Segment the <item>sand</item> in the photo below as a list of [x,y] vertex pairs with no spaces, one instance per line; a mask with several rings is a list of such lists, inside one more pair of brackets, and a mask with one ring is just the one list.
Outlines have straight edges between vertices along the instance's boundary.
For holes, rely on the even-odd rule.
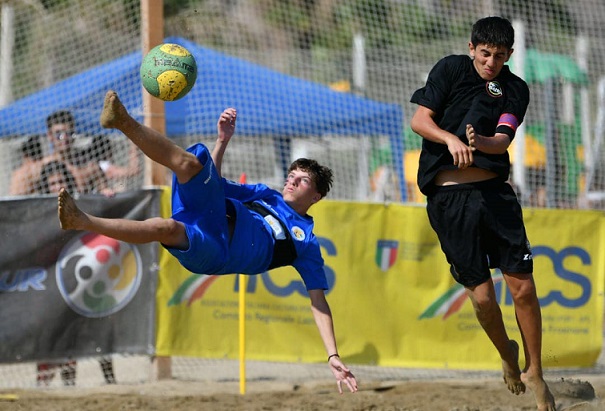
[[[88,411],[171,410],[177,411],[202,410],[222,411],[231,410],[300,410],[305,411],[324,410],[455,411],[495,411],[534,410],[535,406],[531,392],[516,396],[507,391],[504,383],[495,378],[467,378],[425,381],[360,381],[360,391],[354,394],[348,393],[338,394],[335,383],[327,381],[299,384],[275,381],[251,381],[246,386],[246,394],[240,394],[238,381],[220,382],[183,381],[174,379],[151,383],[122,384],[83,388],[69,388],[0,390],[0,410]],[[558,410],[605,410],[605,375],[588,375],[581,378],[547,379],[557,400]]]

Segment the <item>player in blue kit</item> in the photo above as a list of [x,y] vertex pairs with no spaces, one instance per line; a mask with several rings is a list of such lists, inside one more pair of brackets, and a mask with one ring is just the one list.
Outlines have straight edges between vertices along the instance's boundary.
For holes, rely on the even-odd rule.
[[[427,197],[427,211],[430,223],[437,234],[455,280],[463,286],[473,305],[478,321],[500,354],[505,382],[512,393],[519,394],[529,387],[534,394],[539,411],[555,411],[555,400],[544,380],[541,359],[542,328],[541,313],[533,276],[533,260],[523,221],[521,207],[511,186],[507,182],[511,168],[507,149],[524,117],[529,103],[529,88],[523,80],[513,74],[505,64],[513,52],[514,30],[510,22],[502,17],[487,17],[476,22],[473,26],[469,48],[471,58],[464,55],[447,56],[435,64],[424,86],[413,94],[411,102],[420,105],[411,120],[411,128],[423,138],[418,174],[418,187]],[[526,364],[522,371],[518,365],[519,347],[507,334],[491,277],[490,268],[500,268],[513,299],[517,321],[522,338]]]
[[158,241],[190,271],[200,274],[258,274],[272,268],[288,265],[294,266],[302,277],[311,301],[311,310],[328,355],[328,362],[341,394],[343,382],[351,392],[357,391],[357,383],[354,376],[341,360],[338,354],[331,312],[325,296],[327,285],[319,244],[313,232],[313,218],[306,213],[310,207],[327,195],[332,183],[332,170],[309,159],[297,159],[290,167],[282,193],[275,191],[263,184],[251,185],[233,183],[221,177],[222,157],[235,130],[236,110],[228,107],[220,116],[217,125],[218,137],[212,153],[202,144],[196,144],[185,150],[154,130],[139,123],[130,116],[115,92],[109,91],[106,95],[100,121],[103,127],[119,129],[151,159],[173,170],[172,218],[152,218],[142,221],[102,218],[82,212],[66,190],[61,189],[58,198],[58,212],[61,228],[90,231],[130,243],[143,243]]

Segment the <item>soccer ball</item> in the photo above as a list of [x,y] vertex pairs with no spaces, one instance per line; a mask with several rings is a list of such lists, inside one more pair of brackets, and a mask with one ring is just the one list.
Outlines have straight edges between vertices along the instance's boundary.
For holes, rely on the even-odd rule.
[[177,100],[185,96],[191,89],[195,83],[197,76],[197,65],[194,57],[187,49],[177,44],[165,43],[157,46],[150,50],[148,54],[144,57],[140,69],[140,74],[143,86],[151,95],[165,101],[172,101]]

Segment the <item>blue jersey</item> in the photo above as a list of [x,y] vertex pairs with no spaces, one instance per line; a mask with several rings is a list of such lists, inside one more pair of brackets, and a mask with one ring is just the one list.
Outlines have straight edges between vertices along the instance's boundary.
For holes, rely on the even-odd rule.
[[[258,274],[266,271],[272,262],[276,239],[283,235],[281,222],[291,235],[296,252],[296,257],[292,263],[301,276],[307,289],[328,289],[327,282],[323,268],[323,262],[318,241],[312,231],[314,225],[312,217],[299,215],[284,200],[282,194],[262,184],[254,185],[238,184],[219,177],[206,147],[199,143],[187,149],[197,156],[204,167],[201,172],[185,184],[181,184],[173,177],[172,208],[172,218],[184,224],[190,245],[186,251],[169,247],[165,247],[186,269],[199,274]],[[272,214],[265,217],[245,206],[250,202],[258,202]],[[227,207],[235,215],[236,223],[232,237],[230,241],[227,220]]]

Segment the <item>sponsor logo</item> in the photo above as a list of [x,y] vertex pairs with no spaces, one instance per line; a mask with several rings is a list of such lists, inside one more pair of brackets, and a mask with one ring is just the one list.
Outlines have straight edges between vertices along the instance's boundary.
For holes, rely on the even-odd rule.
[[58,259],[56,267],[56,283],[63,298],[70,308],[82,316],[93,318],[103,317],[117,312],[127,305],[135,296],[140,285],[142,273],[141,266],[141,258],[137,248],[127,243],[97,234],[86,233],[74,238],[64,247]]
[[[569,308],[578,308],[587,304],[592,294],[592,285],[590,279],[584,275],[568,270],[564,263],[566,259],[578,260],[585,266],[591,266],[591,257],[585,249],[573,246],[565,248],[558,252],[547,246],[536,246],[533,250],[533,260],[537,257],[550,259],[556,276],[574,285],[579,291],[579,295],[569,292],[568,288],[562,289],[553,289],[539,299],[541,307],[546,307],[551,304],[557,304],[562,307]],[[427,319],[441,316],[444,320],[461,309],[468,298],[462,285],[456,284],[431,303],[429,307],[420,315],[419,319]],[[499,303],[506,305],[514,305],[510,292],[501,290],[505,285],[502,273],[496,269],[492,277],[496,290],[496,295],[501,296]],[[528,258],[532,258],[532,254],[527,254]]]
[[491,96],[496,97],[500,97],[503,95],[503,91],[500,85],[497,81],[491,81],[487,83],[486,82],[486,87],[487,91]]
[[378,240],[376,250],[375,262],[380,269],[385,273],[394,264],[397,259],[398,249],[399,242],[394,240]]

